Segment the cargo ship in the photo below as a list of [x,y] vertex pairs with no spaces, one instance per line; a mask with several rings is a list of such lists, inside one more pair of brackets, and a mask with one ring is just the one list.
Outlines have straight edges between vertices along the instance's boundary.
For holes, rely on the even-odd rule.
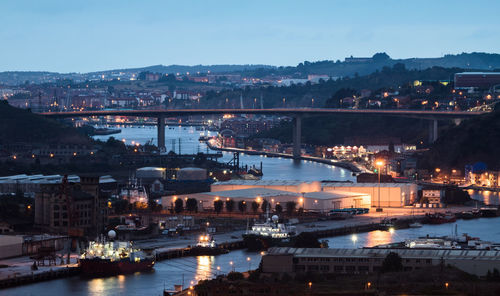
[[131,242],[112,241],[116,236],[115,231],[111,230],[108,234],[110,241],[93,241],[89,243],[89,247],[84,251],[79,260],[79,265],[83,276],[97,277],[100,276],[110,276],[150,270],[154,267],[155,261],[154,253],[148,253],[142,250],[133,247]]

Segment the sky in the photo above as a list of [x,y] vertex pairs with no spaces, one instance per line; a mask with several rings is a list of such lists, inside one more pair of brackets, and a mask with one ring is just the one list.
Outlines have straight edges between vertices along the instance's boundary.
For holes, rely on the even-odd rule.
[[394,58],[433,57],[464,52],[481,52],[498,53],[500,46],[500,19],[497,14],[500,9],[500,1],[422,0],[417,1],[399,0],[309,0],[305,1],[283,0],[198,0],[0,0],[0,71],[28,71],[85,72],[156,65],[180,64],[184,65],[243,64],[296,65],[302,61],[332,60],[343,59],[348,56],[370,56],[378,52],[385,52]]

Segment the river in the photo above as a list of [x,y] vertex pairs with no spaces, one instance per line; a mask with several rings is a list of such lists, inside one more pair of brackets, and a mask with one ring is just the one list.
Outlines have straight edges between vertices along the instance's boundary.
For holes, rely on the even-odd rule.
[[[74,277],[56,280],[7,289],[0,290],[0,295],[12,296],[17,295],[51,296],[56,295],[103,295],[107,296],[130,295],[161,295],[164,286],[168,289],[172,289],[174,284],[183,284],[188,286],[198,280],[212,277],[219,272],[227,273],[233,268],[237,271],[245,271],[251,268],[256,268],[260,261],[260,254],[241,250],[237,250],[223,255],[180,258],[158,262],[152,272],[93,279]],[[384,244],[427,235],[451,235],[456,224],[458,228],[458,233],[465,233],[495,242],[500,242],[500,228],[494,227],[500,223],[500,217],[496,218],[484,218],[473,220],[458,220],[455,224],[426,225],[418,229],[407,229],[395,230],[392,234],[387,231],[379,231],[327,238],[330,248],[354,248]],[[299,180],[354,180],[350,172],[344,169],[307,161],[296,163],[289,159],[269,158],[247,155],[242,155],[239,161],[243,164],[259,166],[263,162],[264,179]],[[181,153],[194,153],[207,150],[205,144],[198,141],[200,134],[207,135],[208,132],[197,131],[194,127],[175,127],[166,127],[166,139],[167,147],[171,149],[174,138],[178,147],[178,139],[181,138]],[[135,142],[144,143],[156,137],[156,127],[121,127],[122,133],[113,136],[118,139],[124,139],[128,143]],[[499,198],[498,193],[475,192],[470,192],[472,197],[493,204],[499,204]],[[223,160],[229,161],[232,153],[224,153]],[[105,140],[110,136],[98,136],[97,138]]]

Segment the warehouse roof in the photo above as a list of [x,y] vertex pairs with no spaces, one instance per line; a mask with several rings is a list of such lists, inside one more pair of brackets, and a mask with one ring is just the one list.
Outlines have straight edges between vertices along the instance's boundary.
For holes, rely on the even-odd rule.
[[322,187],[379,187],[377,186],[384,187],[397,187],[401,188],[406,186],[413,185],[412,183],[380,183],[380,186],[379,183],[360,183],[340,182],[334,182],[336,183],[330,182],[322,182]]
[[453,258],[468,259],[491,259],[500,260],[500,251],[474,250],[453,250],[431,249],[385,249],[379,248],[343,249],[317,248],[272,248],[268,250],[267,254],[272,255],[292,255],[296,257],[378,257],[385,258],[386,255],[391,252],[395,252],[404,258],[430,258],[439,259],[444,258],[449,259]]
[[310,181],[288,180],[228,180],[230,181],[218,182],[217,182],[212,185],[238,185],[261,186],[297,186],[303,184],[311,184],[319,181]]
[[358,193],[339,191],[321,191],[319,192],[309,192],[304,194],[305,199],[306,198],[323,199],[329,200],[327,199],[334,199],[350,197],[364,196],[368,195],[363,193]]
[[265,188],[246,188],[248,189],[243,189],[229,190],[213,192],[208,192],[202,193],[209,195],[226,197],[231,198],[254,198],[259,196],[263,198],[267,197],[280,196],[302,196],[298,193],[287,191],[277,190]]

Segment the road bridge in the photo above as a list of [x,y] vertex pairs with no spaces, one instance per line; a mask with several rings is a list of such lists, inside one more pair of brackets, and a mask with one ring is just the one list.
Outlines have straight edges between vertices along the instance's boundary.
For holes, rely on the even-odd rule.
[[147,117],[157,118],[158,134],[158,146],[160,150],[165,150],[165,118],[170,117],[203,115],[242,114],[251,114],[274,115],[289,116],[293,118],[293,155],[297,160],[301,155],[301,124],[304,117],[327,115],[351,115],[374,116],[391,116],[415,118],[429,120],[429,141],[434,142],[438,136],[438,120],[453,120],[457,121],[482,115],[488,113],[487,111],[443,111],[411,110],[391,109],[387,110],[373,109],[341,109],[319,108],[270,108],[266,109],[159,109],[137,110],[118,110],[114,109],[106,110],[73,111],[67,112],[44,112],[39,114],[47,117],[58,118],[90,117],[95,116],[124,116]]

